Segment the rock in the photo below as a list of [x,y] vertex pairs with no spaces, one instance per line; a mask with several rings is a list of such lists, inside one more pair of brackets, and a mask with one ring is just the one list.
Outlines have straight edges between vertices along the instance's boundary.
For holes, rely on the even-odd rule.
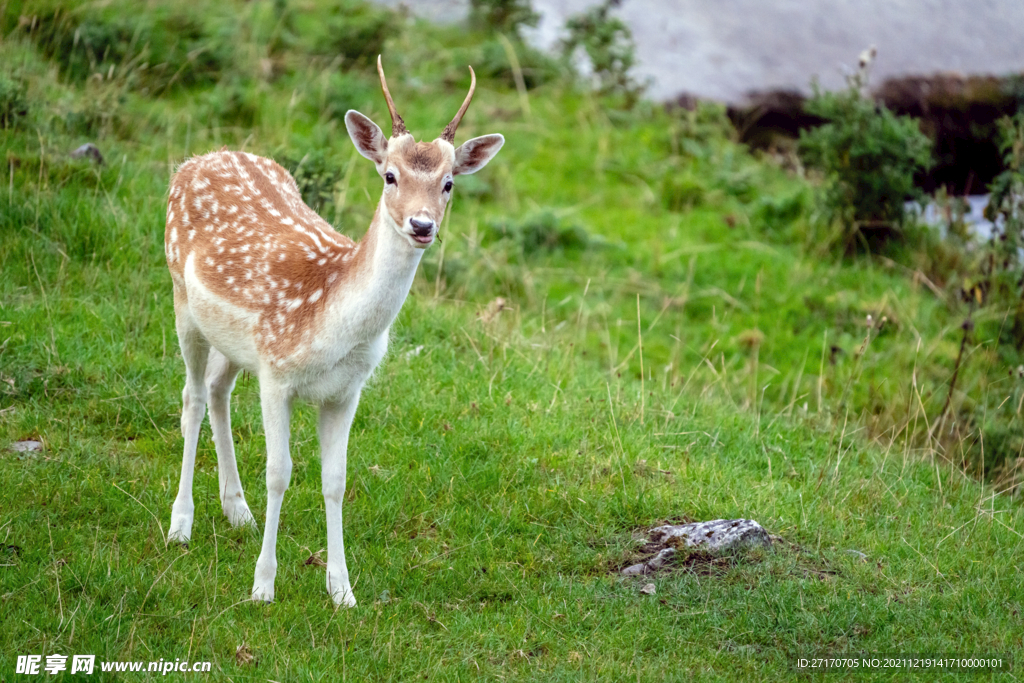
[[771,547],[771,541],[767,532],[756,521],[743,519],[717,520],[680,525],[667,525],[654,528],[651,532],[651,541],[663,544],[678,538],[688,547],[699,548],[711,552],[716,552],[755,547]]
[[648,583],[643,586],[639,591],[643,594],[650,595],[654,595],[656,592],[656,586],[652,583]]
[[73,158],[81,158],[88,157],[94,160],[98,164],[102,165],[104,161],[103,157],[99,149],[93,143],[86,143],[74,150],[70,155]]
[[766,530],[753,520],[737,519],[733,520],[716,520],[679,525],[666,525],[657,527],[651,530],[650,535],[651,544],[664,547],[655,556],[644,562],[632,565],[622,570],[622,574],[628,576],[638,576],[656,572],[670,564],[675,558],[677,552],[675,546],[681,543],[689,548],[693,548],[710,553],[716,553],[758,547],[771,548],[772,540]]
[[630,566],[622,570],[622,575],[643,575],[655,572],[662,568],[672,561],[676,553],[675,548],[670,547],[663,549],[654,557],[648,561]]
[[43,445],[41,442],[34,440],[26,440],[12,443],[10,449],[15,452],[26,452],[43,451]]

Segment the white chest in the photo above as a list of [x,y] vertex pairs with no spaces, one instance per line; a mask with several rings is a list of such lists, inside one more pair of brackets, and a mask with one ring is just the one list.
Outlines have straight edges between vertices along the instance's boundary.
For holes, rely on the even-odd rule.
[[321,401],[353,395],[359,391],[386,355],[388,344],[388,329],[369,341],[357,343],[344,355],[332,364],[314,364],[299,372],[290,373],[287,382],[294,396],[306,400]]

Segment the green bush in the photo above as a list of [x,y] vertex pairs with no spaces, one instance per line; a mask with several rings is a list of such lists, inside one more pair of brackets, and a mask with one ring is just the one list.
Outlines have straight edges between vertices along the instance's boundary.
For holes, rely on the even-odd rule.
[[585,249],[591,242],[590,236],[584,227],[578,224],[569,222],[560,217],[554,209],[544,208],[530,213],[519,219],[494,219],[488,225],[493,237],[499,240],[507,240],[515,245],[523,256],[529,256],[539,252],[578,250]]
[[635,63],[635,44],[629,27],[620,19],[610,15],[611,10],[620,4],[620,0],[606,0],[600,4],[569,18],[566,24],[569,36],[562,43],[563,54],[570,59],[581,48],[590,60],[595,75],[599,81],[602,93],[624,96],[627,107],[631,108],[638,100],[643,89],[629,73]]
[[529,0],[470,0],[470,24],[481,30],[505,33],[519,37],[521,26],[536,26],[541,16],[531,8]]
[[254,80],[233,76],[220,82],[217,87],[202,93],[199,97],[199,110],[203,119],[210,122],[216,122],[222,125],[233,125],[245,127],[251,127],[258,121],[261,93]]
[[[364,78],[357,72],[332,72],[328,77],[324,88],[322,101],[316,114],[321,114],[336,120],[341,121],[348,110],[354,109],[366,112],[370,109],[375,109],[381,105],[381,93],[379,82]],[[378,125],[383,125],[385,121],[377,121]],[[388,116],[385,109],[384,116]]]
[[1005,325],[1000,325],[1001,342],[1010,344],[1017,352],[1024,350],[1024,113],[1019,113],[1014,117],[1003,121],[1001,145],[1007,169],[995,179],[990,189],[991,194],[985,216],[994,223],[993,233],[982,251],[979,273],[969,285],[979,303],[993,307],[1008,317]]
[[124,8],[108,7],[104,10],[85,5],[71,10],[56,9],[36,15],[23,28],[46,56],[59,64],[63,76],[72,82],[81,82],[96,73],[129,75],[140,86],[161,89],[173,86],[191,87],[215,82],[231,58],[229,40],[209,34],[201,21],[195,17],[166,9],[145,13],[125,12]]
[[839,92],[822,92],[815,86],[813,97],[805,105],[806,111],[829,121],[825,125],[801,133],[799,148],[804,163],[825,175],[819,201],[825,225],[839,227],[838,240],[847,250],[857,242],[871,242],[874,236],[885,237],[896,234],[906,220],[904,202],[922,196],[914,184],[915,173],[925,170],[931,165],[931,142],[920,130],[917,121],[910,117],[895,115],[884,106],[864,97],[861,92],[865,79],[854,77],[846,90]]
[[344,167],[327,156],[323,149],[312,149],[300,157],[285,154],[279,157],[280,163],[294,178],[305,203],[322,215],[333,213],[335,190],[343,177]]
[[318,43],[318,51],[334,56],[343,56],[347,65],[369,66],[374,63],[378,55],[383,52],[384,44],[387,39],[395,36],[401,30],[401,18],[393,11],[373,5],[363,0],[341,0],[320,18],[323,32]]
[[806,213],[807,195],[803,190],[782,195],[764,195],[755,202],[755,215],[768,229],[775,229],[792,224]]
[[0,74],[0,128],[6,129],[15,127],[28,113],[29,109],[25,84],[20,80],[11,77],[5,74]]
[[107,18],[92,15],[84,17],[58,9],[34,18],[33,22],[25,26],[32,38],[47,57],[60,65],[62,75],[72,81],[83,81],[96,71],[105,71],[111,65],[116,66],[125,61],[128,55],[134,32],[134,28],[127,17]]
[[97,87],[86,87],[87,96],[76,101],[74,100],[53,119],[57,130],[62,130],[66,133],[92,139],[122,132],[124,121],[122,115],[126,97],[122,90],[109,84],[98,84]]
[[665,208],[671,211],[684,211],[700,206],[704,201],[708,188],[702,179],[690,173],[669,173],[663,178],[661,196]]
[[[561,71],[557,61],[517,39],[512,39],[510,43],[515,51],[515,55],[519,63],[525,89],[533,89],[557,77]],[[516,87],[515,76],[506,46],[499,37],[484,42],[481,47],[482,57],[476,68],[480,76],[497,80],[507,87]]]
[[[939,205],[946,204],[948,230],[943,242],[952,246],[960,258],[948,268],[953,286],[960,294],[949,301],[952,314],[963,317],[957,332],[959,352],[944,387],[942,410],[932,421],[937,438],[965,467],[1004,490],[1019,490],[1024,480],[1020,408],[1024,401],[1024,228],[1024,112],[999,123],[1006,168],[990,185],[990,199],[984,215],[993,223],[991,237],[981,242],[964,221],[965,206],[940,194],[936,200]],[[969,365],[977,386],[987,387],[985,392],[968,392],[957,379],[965,375]],[[960,433],[973,436],[961,440]]]

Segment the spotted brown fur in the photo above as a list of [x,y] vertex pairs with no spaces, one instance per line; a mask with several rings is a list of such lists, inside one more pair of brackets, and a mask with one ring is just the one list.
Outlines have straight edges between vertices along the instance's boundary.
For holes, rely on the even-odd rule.
[[172,180],[169,197],[165,239],[167,259],[177,295],[188,301],[184,285],[185,266],[191,256],[196,278],[212,293],[237,308],[257,312],[259,316],[254,334],[259,349],[271,356],[279,356],[315,335],[317,323],[332,292],[364,265],[371,248],[338,233],[303,202],[293,177],[274,161],[242,152],[216,152],[191,159],[182,165]]

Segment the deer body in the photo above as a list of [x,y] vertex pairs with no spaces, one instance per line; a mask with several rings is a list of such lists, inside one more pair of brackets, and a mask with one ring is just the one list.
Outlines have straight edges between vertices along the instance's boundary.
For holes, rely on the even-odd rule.
[[230,428],[229,397],[238,373],[244,369],[258,376],[267,449],[267,515],[262,549],[257,563],[252,598],[272,601],[276,571],[276,538],[283,496],[290,478],[289,428],[292,400],[311,400],[320,406],[319,432],[328,535],[327,588],[337,604],[354,606],[343,544],[341,505],[344,494],[348,435],[363,386],[386,353],[389,329],[407,296],[424,249],[432,243],[451,193],[453,176],[481,169],[504,144],[499,134],[475,138],[454,149],[454,131],[472,96],[475,81],[459,113],[438,141],[416,143],[395,111],[378,61],[381,81],[394,125],[390,141],[367,117],[350,110],[345,125],[359,152],[374,162],[386,185],[368,231],[359,243],[341,235],[304,204],[293,178],[273,161],[242,152],[218,152],[191,159],[182,165],[171,181],[164,248],[173,283],[176,326],[186,370],[181,423],[185,444],[179,490],[172,509],[170,537],[187,543],[193,522],[192,480],[200,426],[208,405],[218,463],[222,508],[233,525],[254,523],[239,480]]
[[[254,374],[268,373],[280,376],[298,398],[321,400],[343,391],[367,371],[352,352],[360,347],[386,345],[387,331],[407,296],[423,251],[404,244],[394,230],[382,225],[379,210],[360,244],[338,233],[302,202],[290,174],[271,160],[239,152],[218,152],[186,161],[172,182],[165,239],[176,299],[186,306],[184,312],[208,343],[239,367]],[[245,171],[247,182],[211,191],[220,175],[231,176]]]

